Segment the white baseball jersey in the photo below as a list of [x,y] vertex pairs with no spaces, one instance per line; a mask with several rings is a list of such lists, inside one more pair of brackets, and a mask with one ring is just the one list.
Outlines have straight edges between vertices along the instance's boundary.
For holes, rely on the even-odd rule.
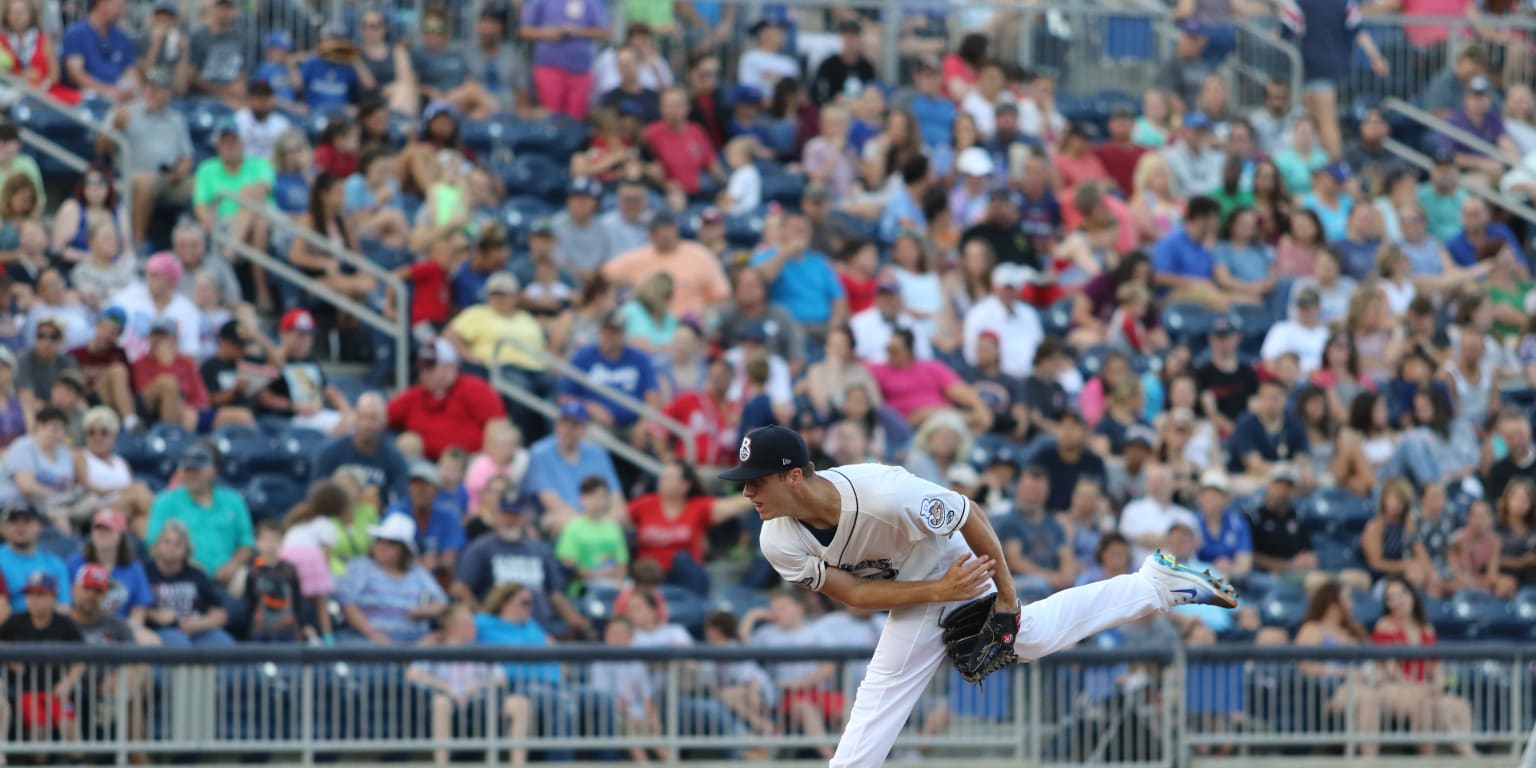
[[859,577],[905,581],[933,580],[942,576],[957,557],[972,552],[962,536],[955,535],[964,523],[970,507],[962,495],[909,473],[905,468],[875,464],[856,464],[819,471],[817,475],[831,482],[841,494],[841,518],[830,544],[823,545],[803,523],[789,516],[764,521],[759,542],[764,555],[785,580],[817,591],[822,587],[828,566],[840,569]]

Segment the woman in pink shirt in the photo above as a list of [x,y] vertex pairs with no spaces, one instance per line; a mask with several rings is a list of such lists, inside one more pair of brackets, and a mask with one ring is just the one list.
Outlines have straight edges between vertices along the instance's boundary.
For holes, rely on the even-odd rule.
[[1093,152],[1093,146],[1086,132],[1080,127],[1073,125],[1065,134],[1054,157],[1054,163],[1064,188],[1073,189],[1083,182],[1095,182],[1109,179],[1109,175],[1103,164]]
[[867,365],[879,388],[884,401],[915,427],[936,412],[957,409],[963,410],[968,425],[973,430],[984,430],[990,426],[991,412],[975,392],[948,366],[936,360],[916,360],[913,355],[913,337],[910,329],[898,328],[893,331],[887,346],[888,361],[885,365],[872,363]]

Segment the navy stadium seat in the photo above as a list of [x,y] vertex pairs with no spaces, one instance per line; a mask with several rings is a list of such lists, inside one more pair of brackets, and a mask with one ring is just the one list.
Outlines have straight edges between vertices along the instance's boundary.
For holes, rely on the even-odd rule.
[[1357,534],[1375,514],[1370,502],[1359,498],[1342,489],[1334,488],[1320,490],[1302,500],[1297,509],[1298,515],[1303,523],[1313,530],[1333,534],[1344,533]]
[[1069,296],[1055,302],[1040,315],[1044,332],[1049,336],[1063,338],[1071,331],[1071,311],[1075,299]]
[[1301,624],[1304,619],[1309,599],[1307,594],[1298,588],[1283,587],[1274,590],[1265,595],[1258,608],[1263,625],[1281,627],[1293,632]]
[[1485,592],[1469,590],[1457,592],[1450,600],[1448,607],[1452,619],[1449,623],[1458,625],[1466,638],[1485,638],[1505,636],[1517,637],[1524,632],[1527,625],[1511,613],[1510,605],[1505,601]]
[[751,609],[766,607],[769,603],[769,598],[761,592],[745,586],[734,585],[724,589],[714,601],[713,610],[729,611],[739,617]]
[[662,598],[667,607],[668,621],[686,628],[695,635],[700,634],[705,620],[710,610],[706,600],[688,589],[675,585],[663,584],[660,588]]
[[1358,569],[1364,567],[1357,538],[1341,540],[1324,537],[1313,537],[1313,548],[1318,561],[1318,566],[1322,571],[1336,572],[1340,570],[1352,568]]
[[1369,631],[1384,613],[1383,601],[1370,591],[1352,590],[1351,595],[1353,606],[1352,615],[1356,622]]
[[305,489],[297,480],[281,475],[258,475],[251,479],[243,494],[254,520],[269,519],[282,519],[292,507],[302,500],[305,494]]
[[773,202],[792,209],[800,206],[806,183],[805,176],[783,173],[764,175],[762,179],[762,198],[764,202]]
[[257,427],[227,426],[218,429],[214,435],[214,443],[220,455],[220,475],[223,481],[232,485],[241,485],[254,473],[258,471],[263,458],[271,449],[271,437]]
[[751,212],[731,214],[725,218],[726,232],[726,238],[732,246],[745,249],[755,247],[761,240],[764,222],[762,216]]
[[1175,340],[1188,344],[1203,344],[1216,315],[1213,311],[1201,305],[1189,303],[1172,303],[1163,310],[1162,324],[1165,329]]
[[582,614],[593,621],[604,622],[613,615],[615,603],[620,592],[618,588],[609,585],[585,585],[582,595],[577,602],[577,606]]

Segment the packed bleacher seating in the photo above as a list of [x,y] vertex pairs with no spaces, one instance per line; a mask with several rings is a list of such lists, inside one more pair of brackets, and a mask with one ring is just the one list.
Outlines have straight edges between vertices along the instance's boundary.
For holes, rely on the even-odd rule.
[[[787,423],[805,434],[817,466],[884,461],[964,492],[989,513],[1028,598],[1121,573],[1156,548],[1231,578],[1246,594],[1243,611],[1179,610],[1154,624],[1117,631],[1190,644],[1431,644],[1438,638],[1531,638],[1536,607],[1536,313],[1530,225],[1469,188],[1536,199],[1536,126],[1525,38],[1399,40],[1320,0],[1228,11],[1180,1],[1173,58],[1121,50],[1151,65],[1146,92],[1071,92],[1055,46],[1018,50],[1019,25],[1051,28],[1042,13],[975,6],[881,18],[881,12],[733,3],[572,0],[359,6],[320,21],[280,3],[9,0],[0,23],[0,87],[11,106],[0,128],[0,449],[0,640],[186,646],[245,643],[731,645],[794,647],[872,643],[881,620],[780,586],[758,549],[752,506],[713,478],[750,428]],[[844,704],[830,667],[787,663],[720,668],[721,687],[684,707],[726,731],[834,733]],[[487,678],[506,685],[509,731],[576,695],[616,702],[614,732],[655,733],[658,714],[644,668],[594,662],[579,693],[558,689],[535,664],[508,671],[423,663],[404,674],[447,710]],[[1304,64],[1301,83],[1276,70],[1247,111],[1228,88],[1235,20],[1258,16],[1286,30]],[[78,727],[18,678],[0,704],[0,741]],[[1353,700],[1356,729],[1409,706],[1428,673],[1421,665]],[[1365,97],[1404,95],[1482,142],[1401,123]],[[1409,55],[1437,57],[1436,79],[1407,88],[1389,64]],[[1441,690],[1434,727],[1457,731],[1474,713]],[[407,328],[411,382],[396,382],[396,325]],[[599,433],[660,459],[658,468],[602,446]],[[354,265],[336,251],[356,252],[407,288]],[[1430,158],[1424,170],[1386,147],[1390,139]],[[382,325],[316,294],[321,290],[379,314]],[[277,276],[252,251],[296,269],[303,282]],[[1370,76],[1389,84],[1371,95],[1340,88]],[[900,41],[899,71],[884,71],[886,40]]]

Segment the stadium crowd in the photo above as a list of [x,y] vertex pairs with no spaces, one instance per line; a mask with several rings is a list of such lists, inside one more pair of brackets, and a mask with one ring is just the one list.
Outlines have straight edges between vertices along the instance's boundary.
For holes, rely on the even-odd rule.
[[[1284,14],[1305,61],[1306,94],[1273,80],[1255,112],[1237,111],[1217,67],[1230,52],[1231,11],[1180,2],[1178,50],[1141,101],[1067,119],[1050,66],[1021,66],[980,30],[1022,19],[981,9],[880,20],[878,12],[767,10],[750,20],[732,3],[579,0],[537,0],[408,14],[388,4],[293,30],[226,0],[158,3],[129,19],[124,0],[6,1],[0,69],[63,102],[98,110],[128,142],[93,142],[96,163],[77,176],[41,171],[16,122],[0,123],[0,258],[10,311],[0,318],[1,640],[211,646],[243,642],[820,646],[874,642],[880,620],[785,590],[756,551],[752,507],[712,480],[751,427],[784,422],[803,432],[819,466],[883,460],[964,492],[990,514],[1024,593],[1032,597],[1125,572],[1158,547],[1233,579],[1250,595],[1301,594],[1311,605],[1295,614],[1187,609],[1096,641],[1431,644],[1444,631],[1423,608],[1466,593],[1528,601],[1536,582],[1536,321],[1525,241],[1463,182],[1499,180],[1512,195],[1536,193],[1536,177],[1450,137],[1426,137],[1434,167],[1425,175],[1384,148],[1394,129],[1378,108],[1342,115],[1328,82],[1349,76],[1357,41],[1371,69],[1389,74],[1352,6],[1304,0]],[[746,732],[834,730],[845,705],[833,664],[738,664],[713,669],[700,702]],[[1422,100],[1508,154],[1536,151],[1531,89],[1506,74],[1514,42],[1462,46]],[[243,256],[242,246],[274,255],[326,288],[398,319],[390,288],[267,216],[260,202],[332,246],[361,253],[408,284],[414,385],[387,392],[391,339]],[[431,692],[435,730],[484,685],[504,685],[511,732],[561,727],[531,715],[562,695],[558,666],[419,664],[407,678]],[[1390,716],[1457,731],[1471,714],[1422,661],[1331,700],[1367,731]],[[17,669],[0,710],[0,734],[15,741],[75,734],[74,668],[49,679]],[[656,680],[640,664],[600,663],[583,672],[585,690],[612,703],[627,733],[657,733]],[[591,440],[599,428],[664,462],[654,478]],[[902,72],[877,71],[880,24],[900,23]],[[552,421],[495,391],[493,377],[558,405]],[[613,388],[687,426],[685,441],[608,394]],[[335,374],[337,362],[374,365],[370,382]],[[586,374],[558,376],[551,356]]]

